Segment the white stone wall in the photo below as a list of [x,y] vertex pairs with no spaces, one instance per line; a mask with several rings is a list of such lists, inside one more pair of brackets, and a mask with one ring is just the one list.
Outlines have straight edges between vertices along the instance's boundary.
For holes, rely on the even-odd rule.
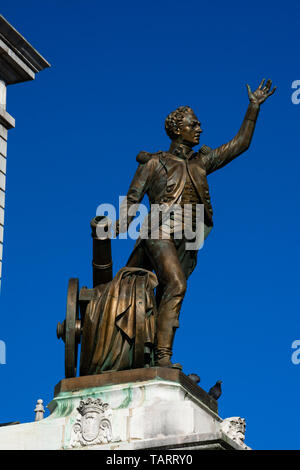
[[15,121],[6,111],[6,90],[8,85],[20,83],[25,81],[34,80],[36,73],[41,71],[50,66],[50,65],[2,15],[0,15],[0,54],[1,58],[0,67],[0,288],[1,290],[3,247],[5,202],[6,180],[7,135],[7,130],[15,126]]
[[[6,168],[7,146],[7,128],[2,124],[0,124],[0,289],[1,287],[2,270],[3,248],[4,226],[5,193],[6,185]],[[5,112],[6,108],[6,85],[4,81],[0,80],[0,103],[1,111]]]

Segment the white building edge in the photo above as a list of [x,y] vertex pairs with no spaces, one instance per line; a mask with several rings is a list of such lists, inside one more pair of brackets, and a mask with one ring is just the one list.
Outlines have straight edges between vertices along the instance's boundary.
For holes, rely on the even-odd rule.
[[7,86],[35,79],[35,74],[50,66],[50,65],[30,44],[1,14],[0,17],[0,290],[1,288],[3,251],[5,199],[6,185],[7,151],[7,138],[8,130],[15,127],[15,120],[6,110],[6,102]]

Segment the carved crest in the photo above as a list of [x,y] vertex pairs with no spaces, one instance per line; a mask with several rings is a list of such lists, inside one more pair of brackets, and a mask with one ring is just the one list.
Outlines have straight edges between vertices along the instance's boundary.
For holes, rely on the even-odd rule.
[[111,411],[107,403],[103,403],[101,399],[89,398],[81,401],[77,409],[78,413],[76,421],[72,428],[71,441],[70,443],[71,447],[75,447],[100,444],[110,442],[112,439],[112,433],[110,415],[111,417]]

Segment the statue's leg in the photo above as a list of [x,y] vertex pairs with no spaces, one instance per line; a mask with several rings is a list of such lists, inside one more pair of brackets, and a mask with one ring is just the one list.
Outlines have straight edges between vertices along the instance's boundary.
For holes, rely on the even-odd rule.
[[[187,240],[183,238],[179,240],[174,240],[175,245],[178,255],[179,260],[187,280],[194,270],[197,264],[198,250],[187,250],[186,247],[187,243],[191,243],[191,240]],[[213,226],[204,225],[204,237],[205,241],[211,231]],[[196,240],[192,240],[193,242]]]
[[134,267],[146,269],[150,271],[152,271],[153,268],[144,248],[143,242],[142,242],[138,245],[140,246],[135,247],[128,260],[126,264],[127,267]]
[[186,291],[186,277],[182,269],[174,243],[172,239],[166,240],[145,240],[145,250],[148,257],[151,261],[158,279],[161,291],[161,299],[158,307],[157,330],[157,365],[161,367],[172,367],[171,359],[173,342],[176,329],[179,326],[178,321],[181,305]]
[[179,241],[176,240],[175,243],[176,249],[178,254],[178,258],[181,265],[183,271],[185,275],[186,279],[188,279],[190,275],[191,275],[195,268],[197,263],[197,259],[198,251],[196,250],[185,250],[186,240],[184,239]]

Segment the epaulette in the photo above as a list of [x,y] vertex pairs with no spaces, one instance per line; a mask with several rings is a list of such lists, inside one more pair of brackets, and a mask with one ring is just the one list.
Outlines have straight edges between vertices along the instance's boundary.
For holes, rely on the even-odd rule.
[[163,152],[160,151],[155,153],[151,153],[143,151],[142,151],[137,155],[136,160],[139,164],[140,163],[144,164],[148,162],[151,159],[155,157],[159,157]]
[[199,152],[197,153],[204,155],[208,155],[212,150],[212,148],[208,146],[204,145],[199,149]]

